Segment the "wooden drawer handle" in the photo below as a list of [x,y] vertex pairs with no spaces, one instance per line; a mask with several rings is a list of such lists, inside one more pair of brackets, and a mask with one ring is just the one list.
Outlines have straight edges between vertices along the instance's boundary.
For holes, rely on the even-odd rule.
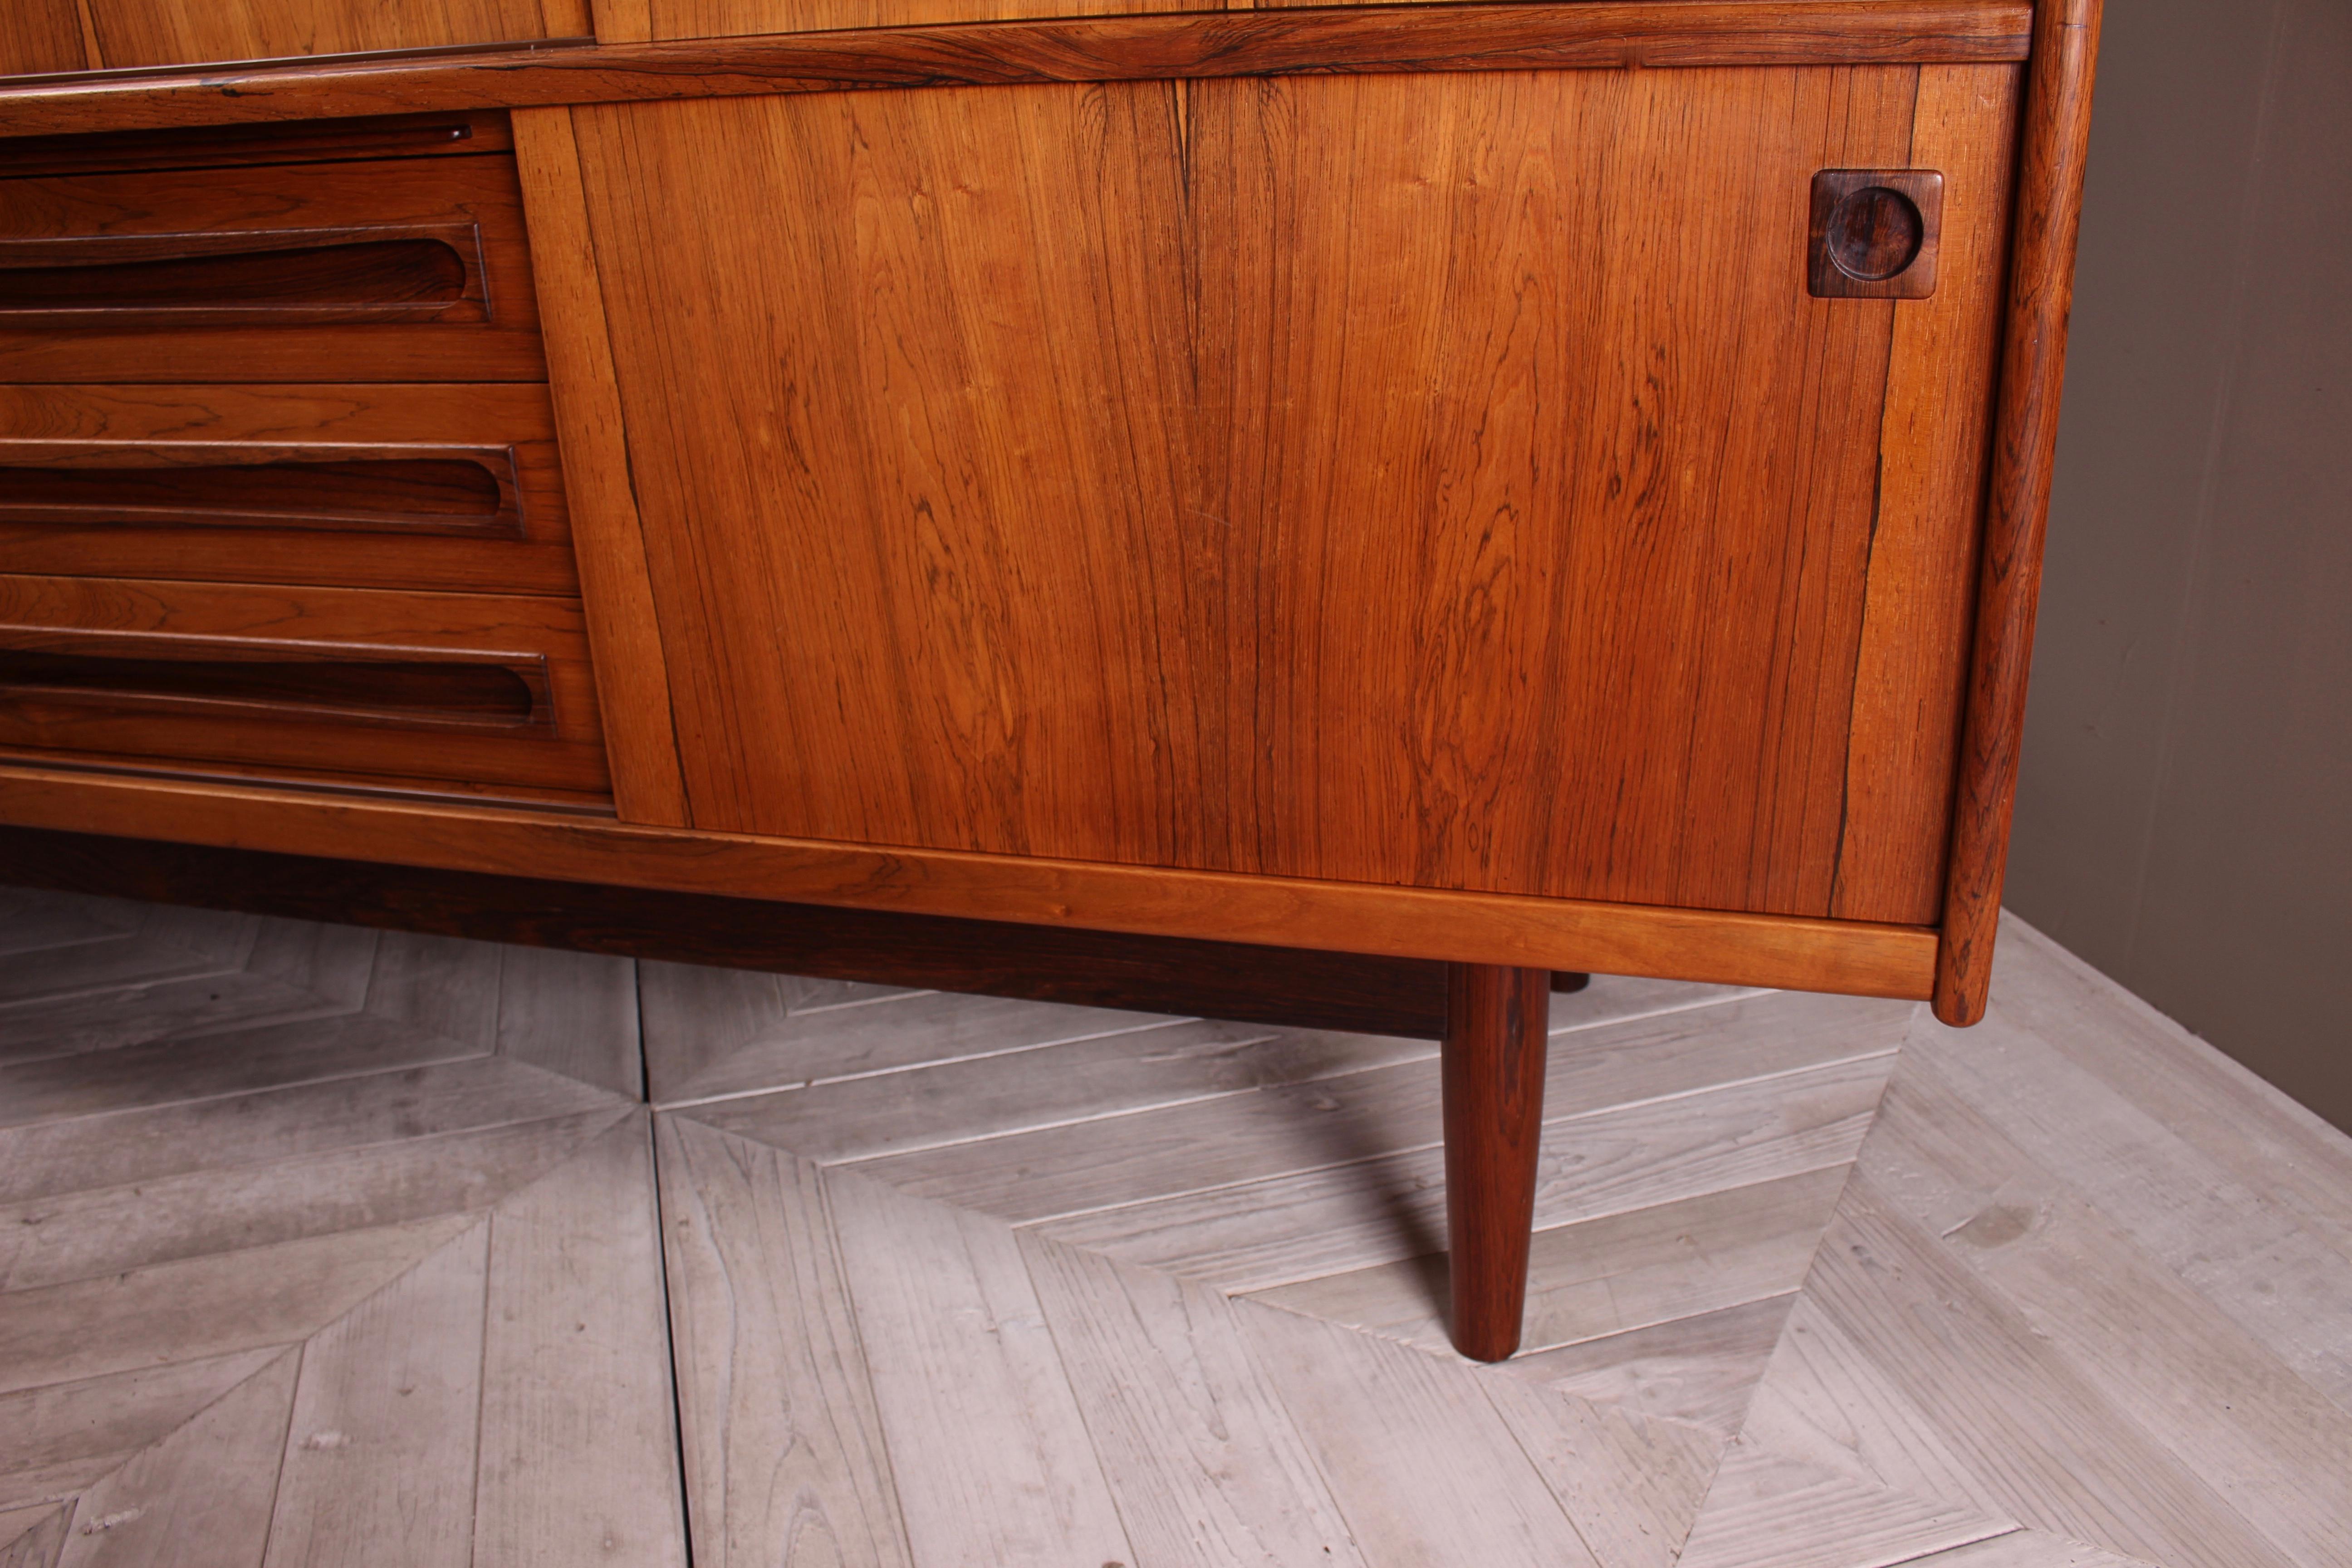
[[237,460],[221,461],[221,446],[158,446],[53,458],[25,463],[7,443],[0,443],[0,521],[89,526],[110,524],[285,528],[521,538],[524,528],[511,450],[505,448],[267,448],[233,452]]
[[[5,642],[51,645],[0,647],[0,702],[49,702],[113,710],[440,730],[553,732],[553,719],[541,656],[446,654],[425,649],[338,650],[329,655],[300,644],[277,648],[229,639],[165,637],[137,639],[68,631],[9,628]],[[100,644],[92,648],[71,646],[84,637]]]
[[484,321],[488,316],[478,229],[472,224],[247,232],[116,236],[0,240],[0,326],[120,326],[452,321]]

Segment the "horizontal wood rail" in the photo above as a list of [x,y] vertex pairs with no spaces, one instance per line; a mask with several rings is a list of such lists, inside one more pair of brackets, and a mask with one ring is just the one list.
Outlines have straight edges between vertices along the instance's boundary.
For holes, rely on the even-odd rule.
[[222,126],[207,130],[141,131],[27,138],[12,144],[1,167],[7,177],[97,174],[129,170],[195,169],[435,155],[479,154],[507,150],[510,144],[501,115],[488,113],[436,115],[428,119],[336,120],[292,131],[266,123]]
[[1377,5],[893,27],[656,44],[504,48],[475,54],[205,70],[89,80],[47,79],[0,92],[0,137],[512,107],[893,88],[1341,73],[1780,65],[2011,63],[2027,58],[2032,6],[2025,0],[1586,0],[1557,5]]
[[0,239],[0,328],[100,327],[478,321],[487,319],[478,231],[470,224]]
[[514,539],[524,537],[525,525],[512,448],[424,446],[337,446],[253,447],[219,443],[159,443],[122,447],[0,440],[0,522],[47,523],[72,527],[152,526],[293,529]]
[[1153,935],[1195,937],[1349,952],[1926,999],[1932,988],[1937,938],[1926,928],[912,849],[689,831],[538,816],[526,811],[369,802],[12,766],[0,768],[0,824],[655,889]]
[[553,724],[545,660],[541,655],[349,647],[190,636],[146,636],[47,627],[0,626],[0,710],[29,703],[123,710],[448,731],[552,731]]

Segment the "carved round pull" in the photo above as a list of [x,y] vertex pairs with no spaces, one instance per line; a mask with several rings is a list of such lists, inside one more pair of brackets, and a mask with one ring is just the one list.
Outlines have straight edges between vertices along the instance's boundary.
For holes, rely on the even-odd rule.
[[1858,281],[1877,283],[1902,274],[1918,256],[1925,237],[1925,223],[1917,205],[1902,193],[1884,185],[1870,185],[1844,195],[1832,211],[1824,238],[1828,258],[1840,272]]

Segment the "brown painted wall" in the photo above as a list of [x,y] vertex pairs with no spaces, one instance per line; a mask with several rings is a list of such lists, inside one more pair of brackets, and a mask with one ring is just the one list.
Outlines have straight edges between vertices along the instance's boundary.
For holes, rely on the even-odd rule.
[[2352,1129],[2352,6],[2344,0],[2118,0],[2107,7],[2047,567],[2008,896],[2010,907],[2129,988],[2341,1126]]

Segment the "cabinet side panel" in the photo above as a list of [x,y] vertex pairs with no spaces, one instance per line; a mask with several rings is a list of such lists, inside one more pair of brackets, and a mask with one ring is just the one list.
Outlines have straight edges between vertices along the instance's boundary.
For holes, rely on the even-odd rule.
[[1867,605],[1855,690],[1845,816],[1832,913],[1846,918],[1931,925],[1940,913],[1968,659],[2000,330],[2020,72],[2019,67],[1923,67],[1910,166],[1945,174],[1938,289],[1930,299],[1897,303],[1882,451],[1879,506],[1870,553]]
[[1809,184],[1819,168],[1897,166],[1907,153],[1918,71],[1904,67],[1460,74],[944,89],[583,108],[575,116],[623,410],[697,826],[841,840],[1771,912],[1829,912],[1894,304],[1810,299],[1804,286]]

